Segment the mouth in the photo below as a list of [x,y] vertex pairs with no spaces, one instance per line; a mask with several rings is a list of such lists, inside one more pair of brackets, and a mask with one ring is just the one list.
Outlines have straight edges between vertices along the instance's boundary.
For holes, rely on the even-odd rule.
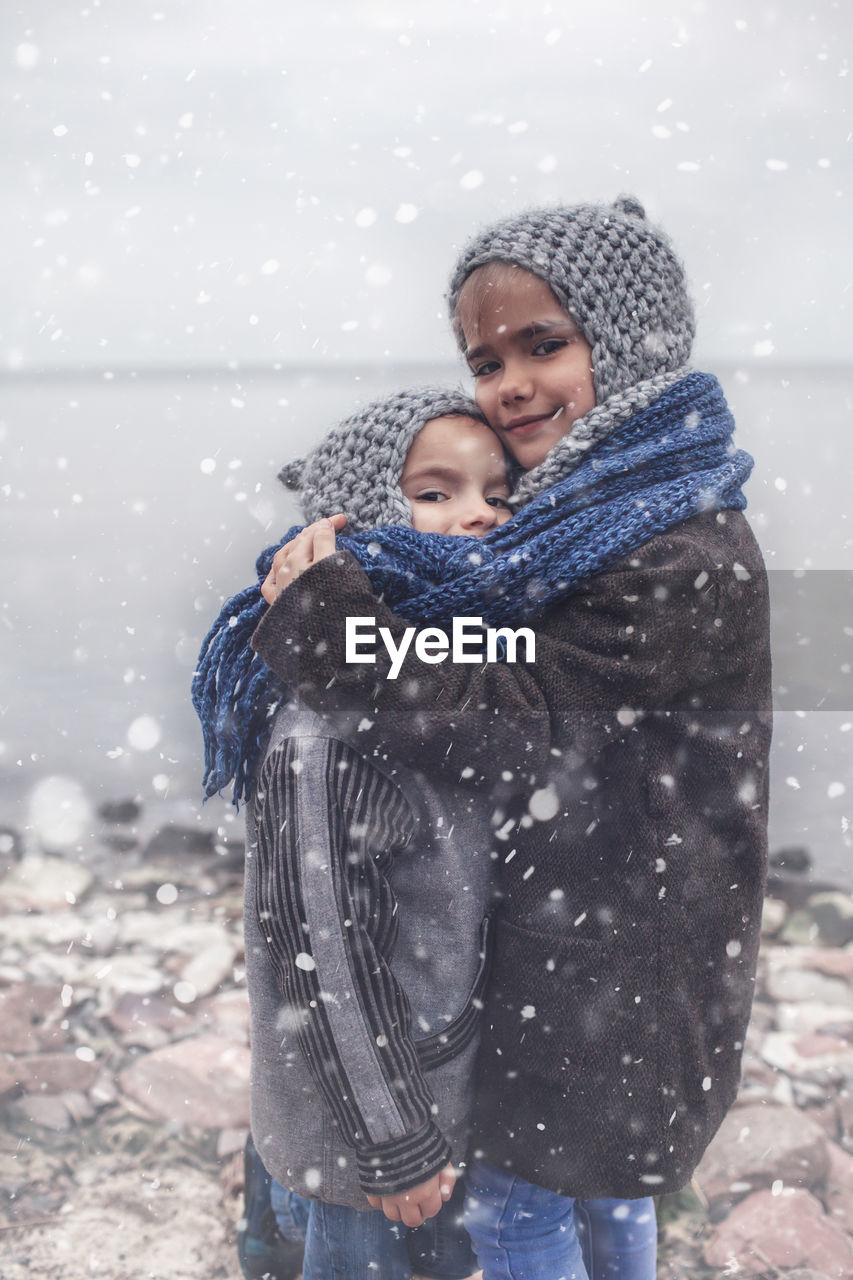
[[552,422],[563,411],[561,409],[553,414],[528,415],[514,419],[504,425],[503,430],[518,437],[522,437],[534,434],[539,428]]

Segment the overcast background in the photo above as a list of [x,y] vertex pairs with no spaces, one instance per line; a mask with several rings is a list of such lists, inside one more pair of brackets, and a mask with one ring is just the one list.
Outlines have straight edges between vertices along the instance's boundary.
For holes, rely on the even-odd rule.
[[[426,377],[461,377],[442,301],[455,250],[481,224],[528,205],[636,194],[671,233],[687,264],[700,319],[694,363],[719,373],[738,419],[738,441],[756,456],[748,511],[772,570],[809,570],[818,586],[797,603],[776,591],[777,706],[771,834],[773,845],[806,844],[826,873],[850,881],[852,545],[849,523],[851,401],[851,5],[846,1],[671,0],[361,2],[357,0],[150,0],[9,0],[0,15],[0,224],[5,268],[0,304],[0,624],[4,685],[0,700],[0,822],[21,812],[42,833],[61,807],[79,839],[98,800],[138,792],[150,809],[165,799],[196,818],[201,745],[186,693],[199,643],[220,602],[250,580],[254,557],[294,516],[274,480],[275,469],[365,396]],[[37,789],[57,776],[66,790]]]
[[850,254],[851,6],[844,0],[767,4],[752,0],[590,0],[586,3],[476,0],[320,0],[311,4],[274,0],[75,0],[3,5],[3,243],[7,264],[0,316],[5,367],[342,360],[440,358],[449,352],[442,297],[453,250],[478,224],[527,204],[637,193],[671,231],[687,260],[701,311],[699,354],[711,359],[846,360],[850,353]]

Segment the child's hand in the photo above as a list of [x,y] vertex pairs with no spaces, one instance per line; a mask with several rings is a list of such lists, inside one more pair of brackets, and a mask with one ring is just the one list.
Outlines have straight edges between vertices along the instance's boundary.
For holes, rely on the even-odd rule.
[[294,581],[312,564],[333,554],[336,548],[336,533],[342,529],[348,518],[340,512],[329,519],[320,520],[308,526],[275,553],[271,569],[261,587],[261,594],[268,604],[273,604],[284,589]]
[[436,1215],[452,1194],[456,1179],[452,1164],[448,1164],[427,1181],[408,1190],[394,1195],[376,1196],[368,1195],[367,1199],[373,1209],[381,1209],[390,1221],[400,1221],[408,1227],[419,1227],[428,1219]]

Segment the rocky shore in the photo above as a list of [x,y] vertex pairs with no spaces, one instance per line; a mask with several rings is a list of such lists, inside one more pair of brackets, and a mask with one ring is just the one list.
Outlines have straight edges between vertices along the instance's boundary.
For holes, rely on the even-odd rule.
[[[104,805],[99,826],[85,846],[62,854],[27,848],[18,831],[0,827],[0,1107],[3,1111],[0,1225],[0,1272],[5,1280],[82,1280],[100,1276],[114,1280],[228,1280],[239,1277],[235,1240],[241,1203],[242,1149],[247,1127],[248,1023],[241,930],[243,846],[219,832],[167,825],[145,840],[135,803]],[[764,941],[740,1098],[705,1157],[691,1188],[660,1201],[660,1277],[741,1275],[798,1280],[853,1280],[853,896],[809,880],[806,855],[789,849],[776,857],[764,917]]]

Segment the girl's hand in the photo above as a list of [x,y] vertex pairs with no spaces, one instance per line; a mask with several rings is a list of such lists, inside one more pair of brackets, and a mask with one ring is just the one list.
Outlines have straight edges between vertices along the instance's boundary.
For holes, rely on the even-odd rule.
[[438,1213],[445,1201],[449,1200],[457,1178],[452,1164],[448,1163],[445,1167],[428,1180],[404,1192],[382,1196],[367,1195],[367,1199],[373,1209],[381,1209],[390,1221],[400,1221],[408,1227],[416,1228]]
[[347,517],[339,513],[328,519],[321,520],[308,526],[275,553],[271,569],[261,587],[261,594],[268,604],[272,605],[284,589],[314,563],[333,554],[336,548],[336,534],[346,525]]

